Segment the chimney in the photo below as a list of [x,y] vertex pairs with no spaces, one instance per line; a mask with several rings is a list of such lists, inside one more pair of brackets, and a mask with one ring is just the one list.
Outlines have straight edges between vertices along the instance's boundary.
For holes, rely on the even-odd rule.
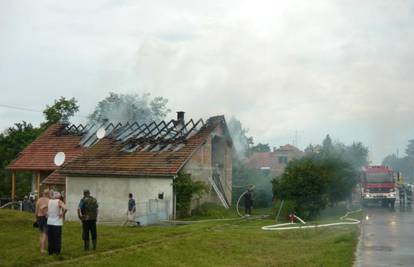
[[185,124],[185,112],[183,111],[178,111],[177,114],[177,124],[184,126]]

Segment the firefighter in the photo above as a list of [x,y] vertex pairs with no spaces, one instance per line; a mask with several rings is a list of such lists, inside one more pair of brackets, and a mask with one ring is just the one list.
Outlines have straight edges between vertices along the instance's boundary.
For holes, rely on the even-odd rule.
[[248,188],[246,193],[245,193],[243,197],[244,199],[245,215],[250,216],[251,214],[251,210],[253,203],[252,193],[252,189],[250,188]]
[[407,205],[411,205],[412,199],[412,187],[409,185],[407,185],[406,188],[406,193],[405,191],[406,195]]
[[405,187],[406,186],[402,185],[398,188],[399,193],[399,197],[400,205],[405,205]]

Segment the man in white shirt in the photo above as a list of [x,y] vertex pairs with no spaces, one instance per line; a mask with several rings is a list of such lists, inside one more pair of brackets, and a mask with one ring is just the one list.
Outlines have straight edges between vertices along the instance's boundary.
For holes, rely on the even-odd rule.
[[67,211],[65,204],[61,199],[61,194],[58,192],[54,192],[52,199],[49,200],[48,205],[48,216],[47,220],[48,238],[48,249],[49,255],[55,254],[59,255],[61,251],[61,240],[63,221],[65,214]]

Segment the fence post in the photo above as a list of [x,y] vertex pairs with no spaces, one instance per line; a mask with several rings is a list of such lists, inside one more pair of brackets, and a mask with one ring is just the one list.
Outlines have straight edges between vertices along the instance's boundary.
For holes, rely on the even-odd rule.
[[284,202],[284,200],[282,200],[281,203],[279,210],[277,214],[276,221],[278,221],[280,215]]
[[14,201],[16,197],[16,180],[15,171],[13,171],[12,174],[12,185],[11,200]]

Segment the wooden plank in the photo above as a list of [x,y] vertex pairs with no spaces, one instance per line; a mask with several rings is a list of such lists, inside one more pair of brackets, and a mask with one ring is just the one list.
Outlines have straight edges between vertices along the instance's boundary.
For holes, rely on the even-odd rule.
[[40,198],[40,194],[41,196],[40,191],[40,172],[37,173],[37,174],[36,189],[38,193],[38,198]]
[[12,189],[11,196],[12,200],[15,200],[16,196],[16,187],[15,189],[16,183],[16,176],[14,170],[12,173]]

